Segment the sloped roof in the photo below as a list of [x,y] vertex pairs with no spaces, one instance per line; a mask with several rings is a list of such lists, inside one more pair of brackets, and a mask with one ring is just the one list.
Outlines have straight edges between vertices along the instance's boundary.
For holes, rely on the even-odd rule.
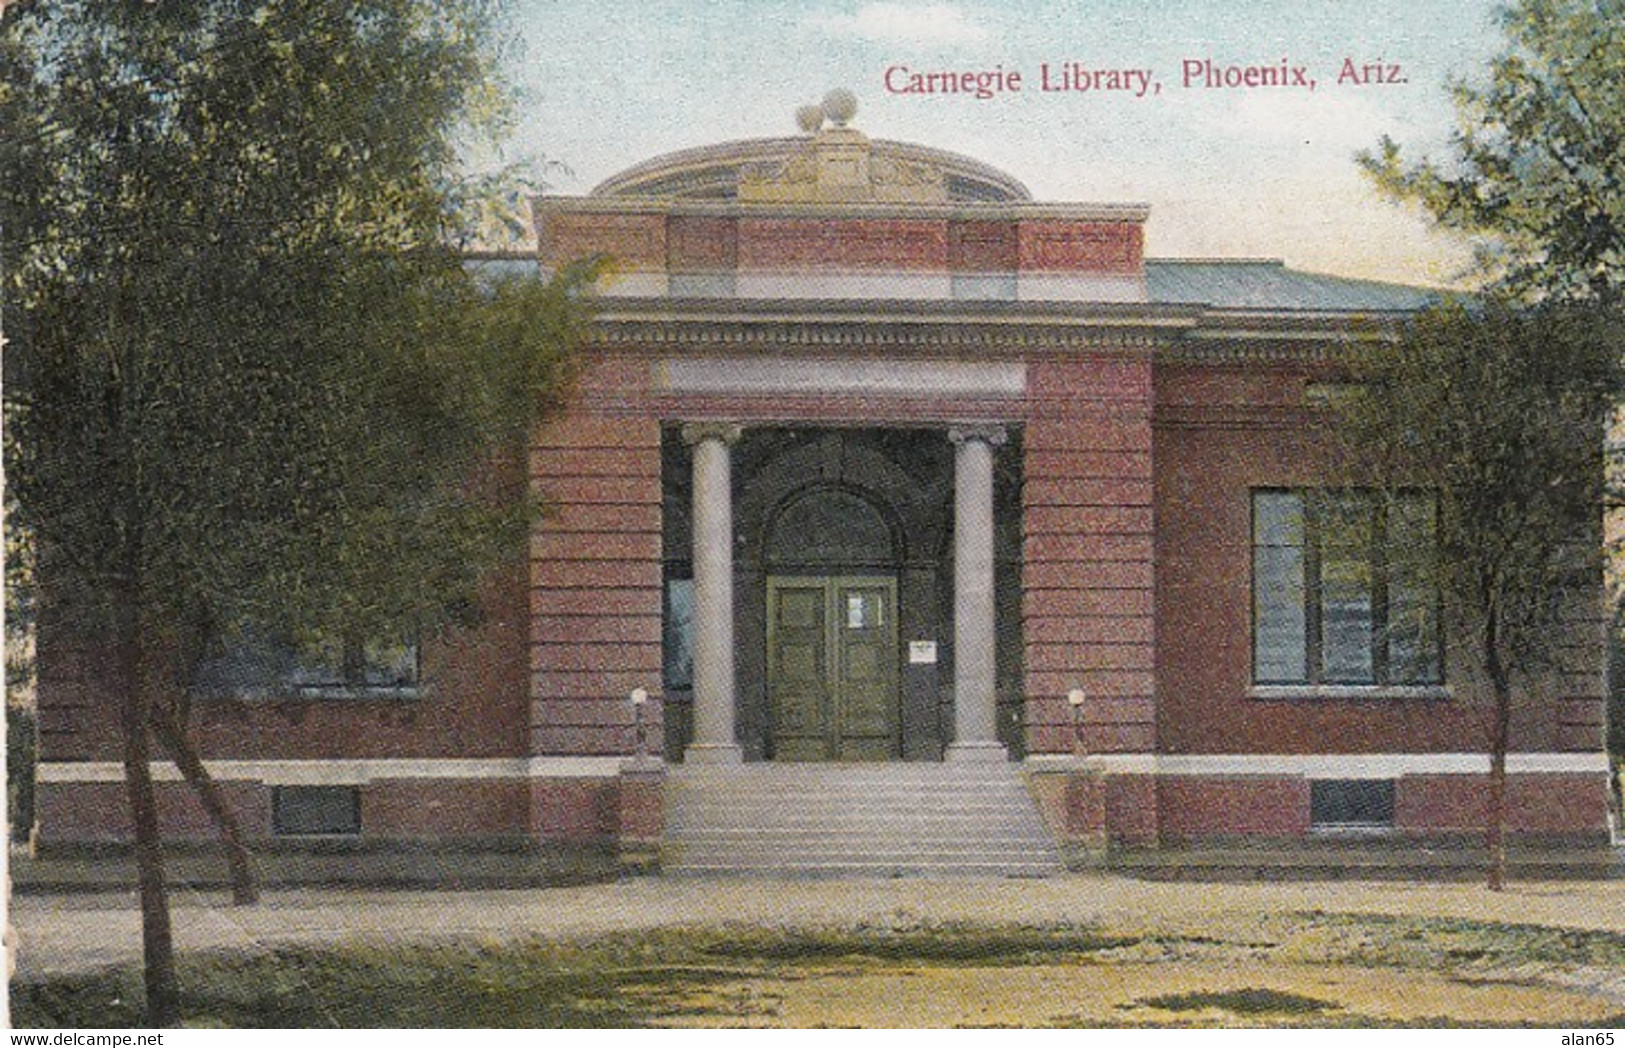
[[1344,278],[1287,269],[1281,260],[1255,259],[1147,259],[1145,263],[1148,302],[1161,304],[1198,305],[1229,309],[1290,310],[1333,312],[1404,312],[1418,310],[1438,302],[1445,294],[1441,290],[1373,281]]

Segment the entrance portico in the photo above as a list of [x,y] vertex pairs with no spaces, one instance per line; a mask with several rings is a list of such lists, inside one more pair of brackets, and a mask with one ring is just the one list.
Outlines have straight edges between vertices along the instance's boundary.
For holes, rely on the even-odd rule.
[[[999,453],[1018,431],[998,424],[922,425],[886,430],[727,420],[667,428],[667,699],[677,710],[667,752],[686,761],[793,760],[1005,759],[1020,727],[1019,555],[1020,529],[1017,457],[1001,473]],[[691,684],[691,718],[682,714],[684,685]],[[1002,736],[999,695],[1009,698]]]

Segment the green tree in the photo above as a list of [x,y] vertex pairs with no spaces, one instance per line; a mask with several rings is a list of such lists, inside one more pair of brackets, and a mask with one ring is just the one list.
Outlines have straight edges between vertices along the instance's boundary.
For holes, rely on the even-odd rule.
[[[1539,418],[1540,397],[1565,389],[1594,409],[1594,385],[1582,396],[1565,383],[1596,381],[1602,362],[1588,360],[1584,378],[1559,373],[1575,354],[1601,353],[1594,332],[1611,327],[1617,335],[1625,296],[1625,7],[1617,0],[1513,0],[1498,12],[1506,44],[1484,75],[1452,84],[1458,124],[1445,158],[1414,160],[1390,137],[1357,159],[1370,178],[1390,197],[1420,204],[1441,226],[1472,236],[1486,288],[1502,301],[1583,306],[1593,314],[1544,312],[1516,323],[1506,306],[1496,306],[1478,324],[1508,323],[1518,337],[1507,342],[1463,315],[1425,320],[1416,337],[1500,348],[1479,358],[1456,360],[1447,356],[1409,376],[1419,387],[1389,406],[1367,401],[1365,413],[1410,431],[1426,434],[1447,423],[1466,431],[1482,421],[1492,430],[1476,440],[1439,444],[1423,473],[1447,479],[1464,474],[1500,480],[1457,509],[1483,514],[1477,525],[1492,548],[1497,521],[1518,519],[1535,508],[1525,497],[1585,459],[1600,469],[1606,456],[1617,488],[1617,432],[1603,455],[1605,428],[1594,418],[1578,429],[1570,417]],[[1538,548],[1501,548],[1501,573],[1534,582],[1551,569]],[[1566,522],[1578,534],[1610,509],[1617,514],[1617,493],[1595,493],[1584,518]],[[1522,482],[1507,474],[1509,448],[1524,454]],[[1413,415],[1417,406],[1460,413],[1450,420]],[[1564,448],[1546,439],[1566,426],[1569,437],[1586,442]],[[1463,547],[1457,552],[1471,564],[1490,554]],[[1496,810],[1503,790],[1497,759]],[[1491,365],[1506,369],[1499,378],[1484,371]],[[1570,398],[1553,410],[1568,411],[1576,402]],[[1478,600],[1490,600],[1491,592],[1480,586]],[[1508,648],[1497,661],[1512,666]]]
[[255,897],[246,849],[190,738],[188,717],[197,669],[222,639],[270,636],[301,645],[444,629],[469,617],[478,580],[501,556],[518,554],[532,514],[521,465],[525,436],[563,392],[583,316],[581,273],[549,282],[484,278],[464,261],[477,184],[460,175],[459,146],[506,123],[499,12],[493,0],[62,0],[11,5],[1,25],[0,219],[5,233],[7,465],[20,516],[37,543],[46,628],[90,639],[109,681],[107,715],[119,717],[142,906],[148,1018],[161,1026],[178,1021],[178,999],[150,762],[154,739],[176,761],[226,835],[238,901]]
[[1446,160],[1408,161],[1400,145],[1385,136],[1376,151],[1362,154],[1359,162],[1379,187],[1396,198],[1418,202],[1442,225],[1475,237],[1485,275],[1517,296],[1591,300],[1617,305],[1625,291],[1625,5],[1618,0],[1517,0],[1499,12],[1507,47],[1491,64],[1487,77],[1452,84],[1458,123]]
[[1455,304],[1421,315],[1398,342],[1364,350],[1349,365],[1361,394],[1340,400],[1329,418],[1349,484],[1368,485],[1391,496],[1425,487],[1436,499],[1433,556],[1406,568],[1436,586],[1444,605],[1449,672],[1458,701],[1473,703],[1485,713],[1491,767],[1486,828],[1490,888],[1500,891],[1505,880],[1506,760],[1515,712],[1550,700],[1554,679],[1601,665],[1602,513],[1606,484],[1601,441],[1621,384],[1617,326],[1596,309],[1548,305],[1536,309]]

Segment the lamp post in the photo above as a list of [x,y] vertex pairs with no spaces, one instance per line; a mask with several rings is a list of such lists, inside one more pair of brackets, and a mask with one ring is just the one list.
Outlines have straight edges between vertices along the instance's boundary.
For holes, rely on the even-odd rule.
[[640,686],[632,690],[629,697],[633,708],[634,718],[635,766],[643,767],[648,762],[647,743],[647,729],[645,719],[645,708],[648,698],[648,691]]
[[1066,695],[1073,727],[1073,756],[1078,757],[1084,756],[1085,751],[1083,740],[1083,710],[1086,700],[1086,693],[1082,687],[1074,687]]

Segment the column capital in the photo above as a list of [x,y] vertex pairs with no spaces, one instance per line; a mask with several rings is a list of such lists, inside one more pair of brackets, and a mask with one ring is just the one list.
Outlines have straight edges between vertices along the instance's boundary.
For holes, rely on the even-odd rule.
[[1003,425],[993,424],[967,424],[951,427],[948,431],[948,438],[953,444],[957,445],[972,441],[982,441],[993,447],[1003,446],[1007,438],[1007,430]]
[[684,443],[691,446],[706,440],[716,439],[728,446],[735,445],[742,435],[743,427],[735,423],[714,421],[684,423],[681,427],[681,436]]

